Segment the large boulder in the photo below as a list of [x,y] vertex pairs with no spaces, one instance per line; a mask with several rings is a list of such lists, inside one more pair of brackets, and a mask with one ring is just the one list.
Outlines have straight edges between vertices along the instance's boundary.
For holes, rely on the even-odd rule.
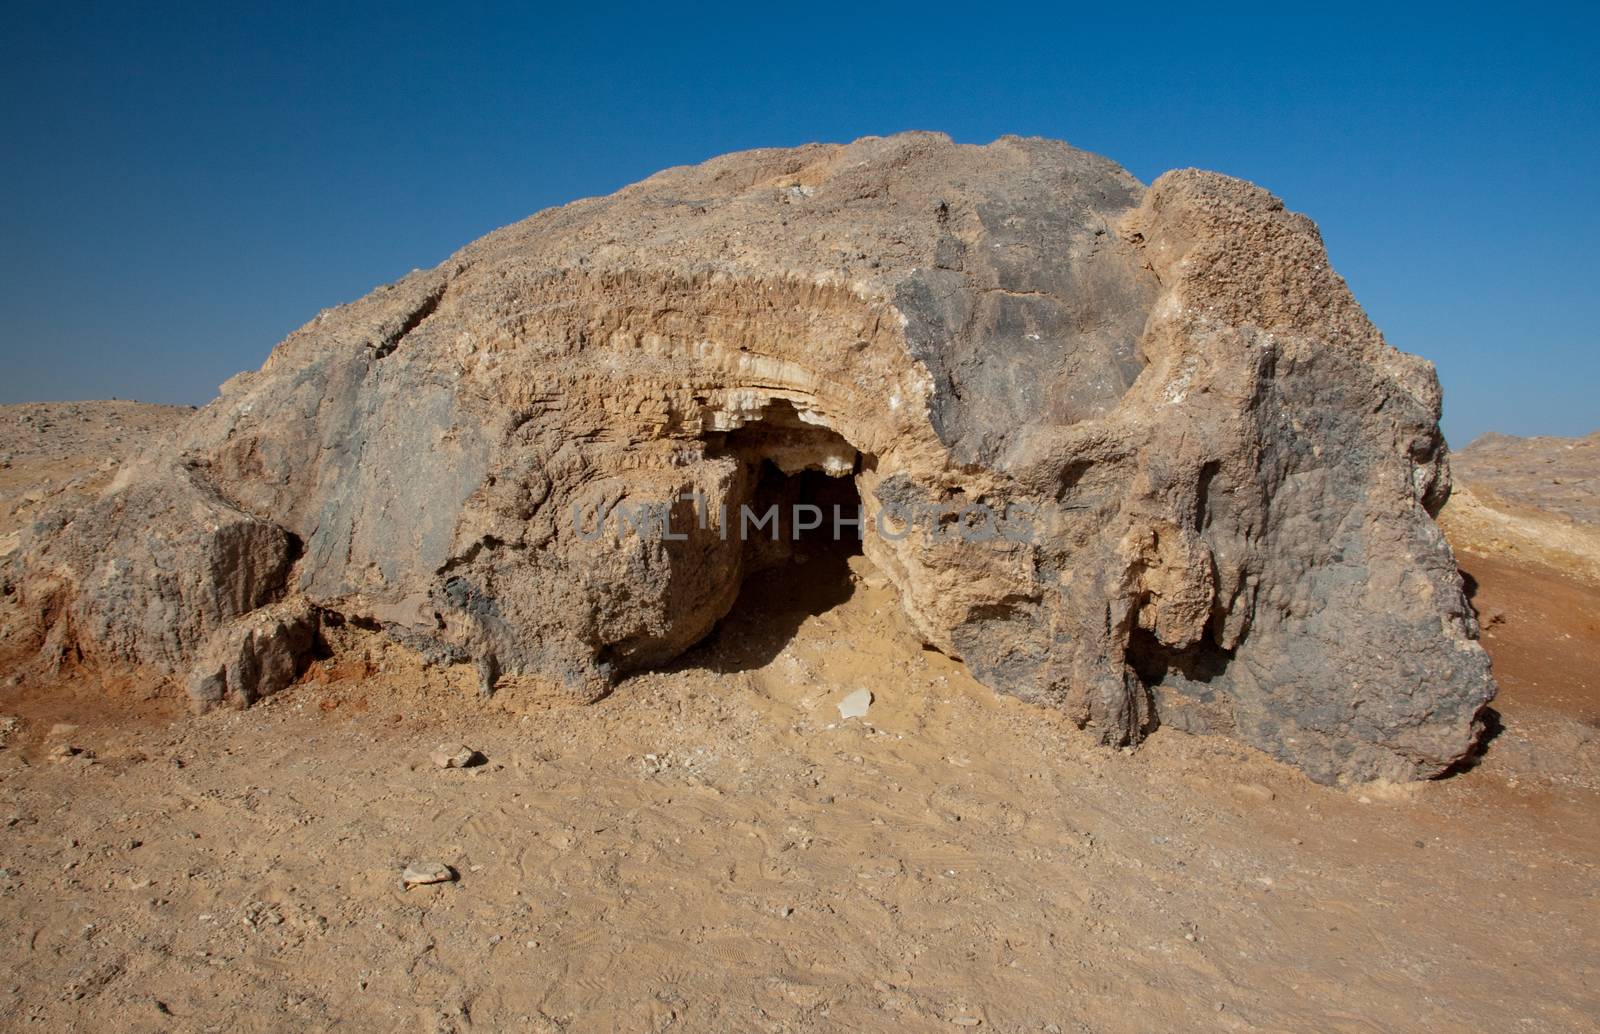
[[191,467],[166,461],[159,453],[122,471],[102,497],[85,506],[58,506],[28,529],[16,566],[22,569],[20,584],[12,586],[43,639],[46,659],[53,667],[68,657],[98,666],[142,666],[173,674],[188,666],[210,635],[283,595],[298,545],[278,523],[249,514],[232,505]]
[[[289,596],[368,622],[439,659],[477,662],[490,686],[499,672],[537,672],[592,695],[621,673],[665,662],[704,636],[733,604],[753,551],[727,530],[773,469],[852,477],[867,514],[866,554],[887,574],[920,634],[994,688],[1061,709],[1109,743],[1132,742],[1159,722],[1237,736],[1326,780],[1436,775],[1469,751],[1494,688],[1450,550],[1432,519],[1450,490],[1433,368],[1388,346],[1331,269],[1315,226],[1261,188],[1188,169],[1144,186],[1111,162],[1054,141],[1007,138],[982,148],[922,133],[726,156],[528,218],[357,302],[324,312],[277,347],[261,371],[241,375],[94,508],[25,549],[19,586],[46,581],[86,653],[92,640],[178,674],[222,625]],[[596,534],[596,517],[654,503],[661,523]],[[966,534],[998,513],[1002,534]]]

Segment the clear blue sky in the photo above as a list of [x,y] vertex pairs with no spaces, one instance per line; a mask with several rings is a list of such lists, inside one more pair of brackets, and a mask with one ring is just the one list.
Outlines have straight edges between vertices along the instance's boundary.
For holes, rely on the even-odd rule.
[[1116,19],[1054,3],[1032,12],[1000,5],[649,7],[393,3],[329,12],[269,5],[8,5],[0,79],[0,401],[98,397],[201,403],[235,370],[257,367],[277,340],[320,310],[445,256],[474,237],[547,206],[616,189],[657,169],[733,150],[926,128],[978,143],[1006,133],[1049,135],[1113,157],[1147,182],[1166,169],[1194,164],[1267,185],[1321,225],[1336,266],[1393,343],[1437,362],[1446,387],[1446,430],[1456,445],[1485,430],[1572,435],[1600,429],[1595,253],[1600,237],[1600,19],[1573,6],[1403,12],[1399,5],[1322,15],[1285,3],[1235,18],[1136,6]]

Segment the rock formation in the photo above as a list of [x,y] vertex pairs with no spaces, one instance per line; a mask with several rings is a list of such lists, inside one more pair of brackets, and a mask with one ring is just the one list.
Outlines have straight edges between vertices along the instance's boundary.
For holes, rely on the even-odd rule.
[[[308,650],[315,614],[369,623],[439,662],[477,663],[487,689],[502,675],[539,674],[592,697],[621,674],[666,662],[706,635],[731,606],[757,550],[727,525],[778,476],[812,471],[852,481],[866,513],[865,553],[886,573],[919,634],[996,689],[1061,709],[1110,744],[1134,741],[1157,723],[1234,735],[1327,780],[1436,775],[1470,750],[1493,685],[1450,550],[1432,519],[1450,490],[1432,366],[1388,346],[1331,269],[1315,226],[1260,188],[1216,174],[1178,170],[1145,187],[1111,162],[1052,141],[1007,138],[982,148],[917,133],[726,156],[531,217],[347,306],[323,312],[135,464],[92,506],[35,527],[8,578],[47,649],[188,679],[198,704],[248,700],[284,681],[284,657]],[[661,524],[595,534],[595,517],[649,502]],[[1017,521],[1005,535],[956,534],[990,513]]]

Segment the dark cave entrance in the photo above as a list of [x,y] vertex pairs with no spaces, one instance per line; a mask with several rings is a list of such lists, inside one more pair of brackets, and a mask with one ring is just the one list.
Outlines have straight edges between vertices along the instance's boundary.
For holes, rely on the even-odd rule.
[[849,599],[864,561],[862,543],[867,526],[855,475],[869,460],[832,429],[803,421],[790,402],[771,402],[760,419],[726,435],[725,448],[744,462],[752,485],[749,501],[741,512],[729,515],[730,531],[741,541],[741,588],[732,609],[686,660],[727,672],[764,666],[781,652],[808,618],[825,613]]
[[1149,695],[1159,724],[1195,734],[1230,733],[1235,729],[1231,698],[1223,688],[1234,652],[1217,647],[1208,634],[1198,642],[1183,648],[1175,648],[1162,643],[1148,630],[1135,627],[1130,636],[1126,659]]

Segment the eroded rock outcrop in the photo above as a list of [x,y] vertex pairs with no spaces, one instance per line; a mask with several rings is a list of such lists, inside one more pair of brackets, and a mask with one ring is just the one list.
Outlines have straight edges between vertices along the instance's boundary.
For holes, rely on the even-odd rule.
[[260,698],[283,690],[298,677],[316,643],[319,614],[303,597],[296,597],[255,610],[215,631],[200,648],[185,685],[190,701],[202,711],[226,703],[236,707],[245,707]]
[[[753,553],[728,527],[771,469],[853,478],[867,515],[866,553],[890,578],[920,634],[996,689],[1060,708],[1112,744],[1133,741],[1159,721],[1238,736],[1325,779],[1435,775],[1469,750],[1493,686],[1450,551],[1431,517],[1449,493],[1436,378],[1428,363],[1389,348],[1330,267],[1314,225],[1256,186],[1188,169],[1145,187],[1109,161],[1052,141],[1011,139],[973,148],[927,133],[850,143],[750,152],[664,172],[612,195],[543,212],[352,304],[320,314],[131,469],[96,506],[31,537],[13,576],[20,601],[77,648],[201,681],[256,638],[224,629],[286,599],[371,623],[440,660],[478,663],[488,686],[502,673],[538,673],[593,695],[619,674],[667,661],[704,636],[732,604]],[[665,508],[673,534],[594,534],[594,516],[648,502]],[[952,534],[984,512],[1027,516],[1000,535]]]

